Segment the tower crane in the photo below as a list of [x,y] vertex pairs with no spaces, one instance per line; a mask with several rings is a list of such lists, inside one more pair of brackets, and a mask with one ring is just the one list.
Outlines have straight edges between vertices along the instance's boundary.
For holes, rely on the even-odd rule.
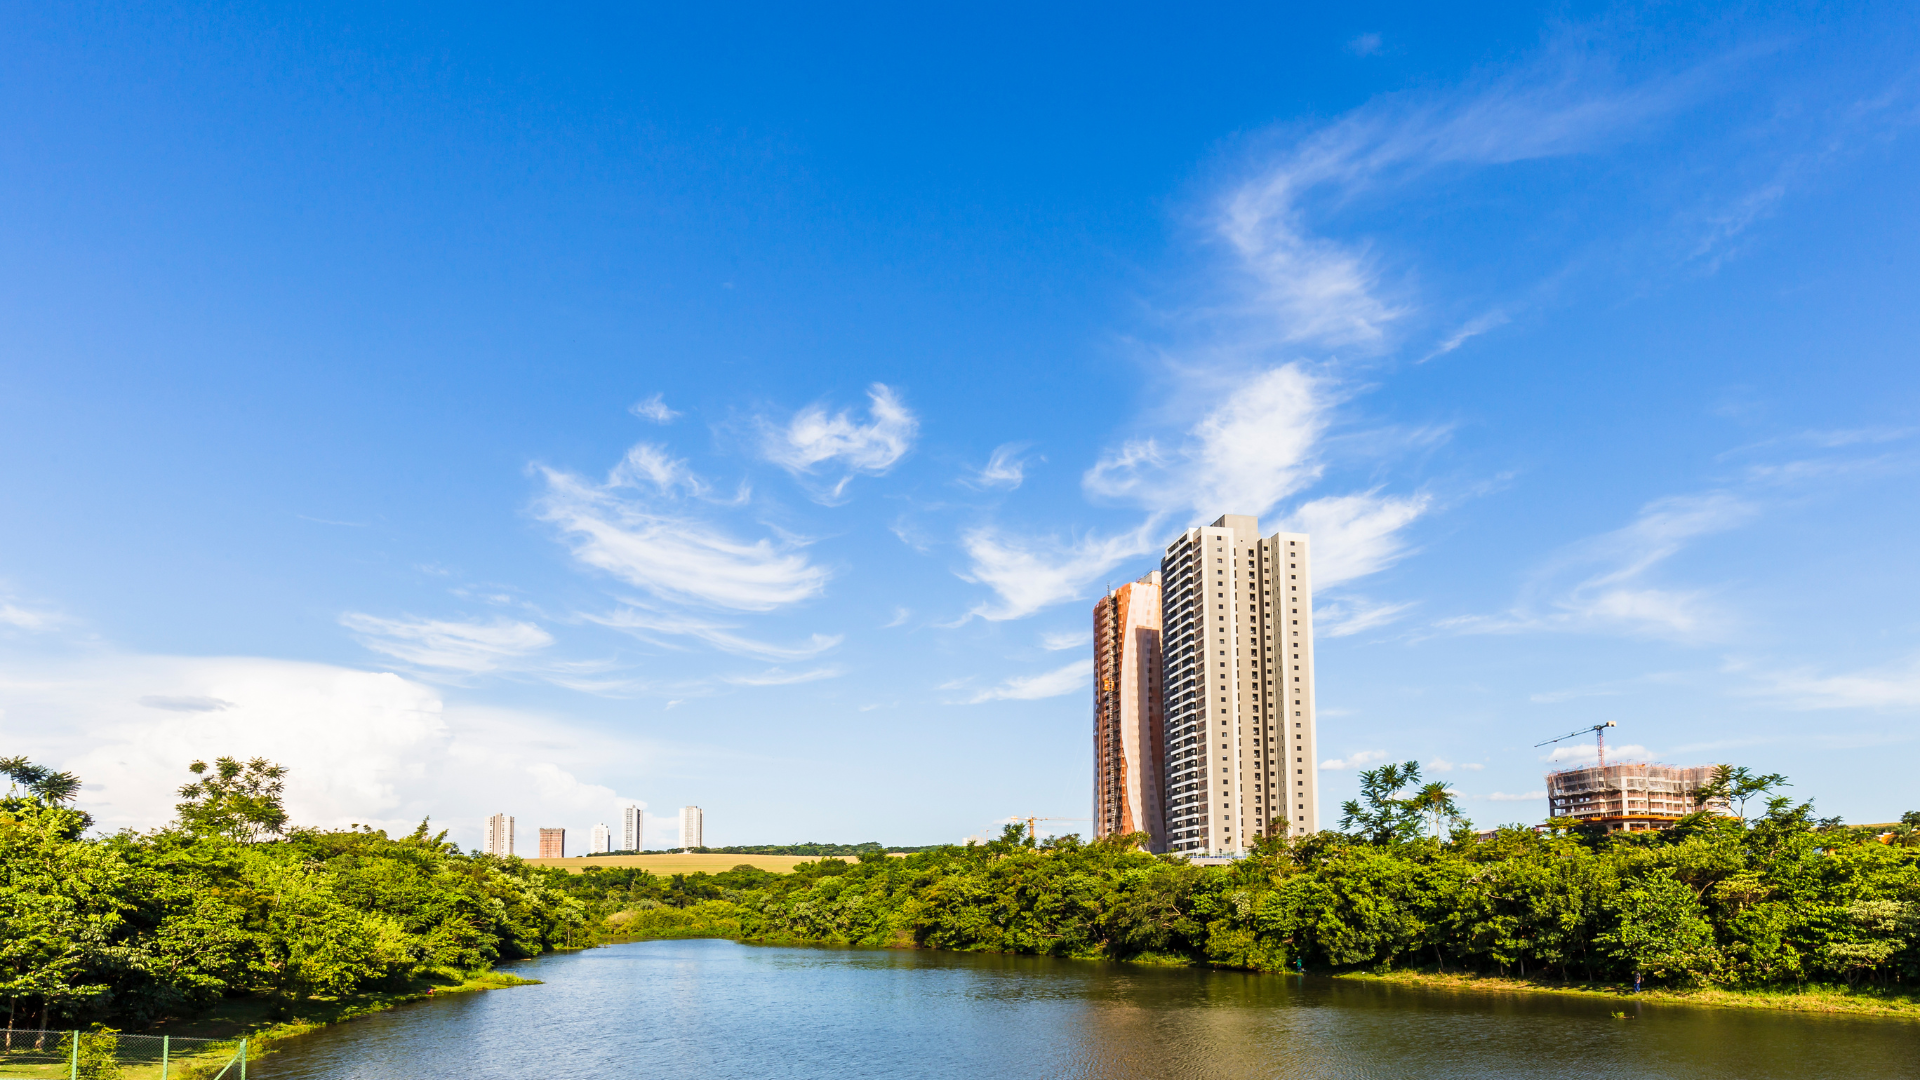
[[1054,821],[1062,821],[1089,822],[1093,819],[1085,819],[1061,817],[1041,817],[1029,816],[1027,820],[1028,828],[1028,835],[1031,841],[1037,845],[1038,839],[1035,827],[1036,823],[1041,820]]
[[1610,720],[1604,722],[1535,744],[1536,747],[1548,745],[1591,732],[1595,735],[1597,743],[1598,764],[1604,768],[1605,763],[1604,750],[1604,729],[1617,727],[1616,722]]

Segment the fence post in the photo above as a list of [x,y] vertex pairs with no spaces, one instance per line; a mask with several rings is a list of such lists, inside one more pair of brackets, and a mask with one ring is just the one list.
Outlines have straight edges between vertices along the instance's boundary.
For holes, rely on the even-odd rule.
[[248,1039],[242,1038],[240,1046],[240,1080],[246,1080]]
[[170,1061],[170,1036],[162,1035],[162,1056],[160,1080],[168,1080]]
[[70,1073],[70,1080],[78,1080],[79,1033],[77,1029],[71,1032]]

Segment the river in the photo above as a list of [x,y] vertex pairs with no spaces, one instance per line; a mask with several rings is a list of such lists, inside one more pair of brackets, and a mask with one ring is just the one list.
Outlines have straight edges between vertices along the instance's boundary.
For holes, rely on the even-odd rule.
[[1566,1080],[1767,1080],[1912,1078],[1920,1075],[1920,1022],[1518,995],[1479,995],[1338,980],[1017,957],[929,952],[757,947],[716,940],[637,943],[546,957],[512,968],[545,984],[421,1002],[301,1037],[250,1070],[261,1080],[473,1080],[538,1077],[727,1080],[894,1078],[1136,1080],[1562,1078]]

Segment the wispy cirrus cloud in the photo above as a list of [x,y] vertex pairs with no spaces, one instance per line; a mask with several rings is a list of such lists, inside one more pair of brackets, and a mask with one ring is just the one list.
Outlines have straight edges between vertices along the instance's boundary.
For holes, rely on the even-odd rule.
[[1317,633],[1329,637],[1345,637],[1392,624],[1415,605],[1411,602],[1391,603],[1373,602],[1360,597],[1349,597],[1343,600],[1322,605],[1314,611],[1314,628]]
[[1059,603],[1079,598],[1096,582],[1125,561],[1152,550],[1151,521],[1128,533],[1111,537],[1085,536],[1072,541],[1053,537],[1016,537],[991,528],[977,528],[963,535],[962,543],[971,563],[961,578],[992,588],[998,600],[976,606],[968,613],[994,622],[1022,618]]
[[756,673],[731,675],[723,677],[723,681],[736,685],[757,687],[762,686],[780,686],[797,684],[838,677],[844,673],[841,668],[829,666],[804,671],[792,672],[777,667]]
[[366,647],[407,664],[467,674],[480,674],[510,668],[553,644],[553,636],[533,623],[501,618],[482,621],[465,621],[418,618],[385,618],[349,611],[338,620]]
[[1024,481],[1026,462],[1019,456],[1032,444],[1024,443],[1008,443],[995,448],[986,464],[960,481],[970,487],[985,489],[997,488],[1011,490],[1019,488]]
[[844,636],[815,633],[797,644],[780,644],[762,641],[740,634],[736,625],[665,611],[639,604],[629,604],[608,613],[583,615],[589,622],[625,632],[654,643],[672,646],[677,638],[690,638],[728,653],[774,662],[795,662],[819,656],[842,643]]
[[865,422],[856,419],[850,409],[831,414],[818,403],[798,411],[784,426],[763,425],[762,447],[765,458],[796,476],[812,476],[824,466],[833,465],[844,471],[828,488],[814,490],[815,499],[825,502],[838,502],[856,474],[879,475],[886,473],[910,451],[920,424],[893,388],[877,382],[870,387],[868,418]]
[[1090,644],[1092,640],[1092,632],[1087,630],[1078,631],[1048,632],[1041,635],[1041,648],[1050,651],[1059,651],[1082,648]]
[[1009,678],[997,686],[979,691],[968,700],[969,705],[999,700],[1036,700],[1066,695],[1091,684],[1092,662],[1089,658],[1075,661],[1060,668],[1039,674]]
[[1748,695],[1766,698],[1788,708],[1803,710],[1854,709],[1903,712],[1920,709],[1920,654],[1897,662],[1838,673],[1824,673],[1805,666],[1784,667],[1736,661],[1726,665],[1730,673],[1747,675],[1754,681]]
[[536,502],[537,516],[559,528],[577,560],[666,601],[743,611],[767,611],[815,597],[825,588],[830,572],[810,562],[792,538],[742,540],[706,519],[698,505],[711,489],[707,482],[659,447],[644,444],[634,447],[601,483],[556,469],[539,468],[547,489]]
[[662,393],[656,393],[631,405],[628,410],[631,415],[658,424],[668,424],[682,414],[668,407],[664,402]]
[[1344,759],[1338,758],[1325,760],[1319,764],[1320,769],[1335,770],[1359,769],[1388,759],[1387,752],[1380,750],[1361,750]]
[[1567,547],[1531,578],[1516,606],[1499,615],[1459,617],[1440,621],[1439,627],[1461,633],[1499,633],[1614,630],[1680,639],[1706,639],[1721,632],[1727,617],[1714,607],[1705,590],[1663,588],[1650,580],[1651,571],[1697,539],[1743,526],[1758,516],[1759,506],[1752,500],[1728,490],[1697,495],[1665,497],[1644,505],[1633,522],[1616,530]]

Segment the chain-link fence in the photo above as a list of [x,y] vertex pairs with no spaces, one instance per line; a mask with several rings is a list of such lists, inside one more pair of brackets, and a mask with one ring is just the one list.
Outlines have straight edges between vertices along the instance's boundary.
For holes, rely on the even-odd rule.
[[230,1040],[124,1034],[108,1030],[70,1031],[10,1028],[0,1031],[0,1078],[38,1078],[42,1080],[245,1080],[247,1064],[247,1039]]

